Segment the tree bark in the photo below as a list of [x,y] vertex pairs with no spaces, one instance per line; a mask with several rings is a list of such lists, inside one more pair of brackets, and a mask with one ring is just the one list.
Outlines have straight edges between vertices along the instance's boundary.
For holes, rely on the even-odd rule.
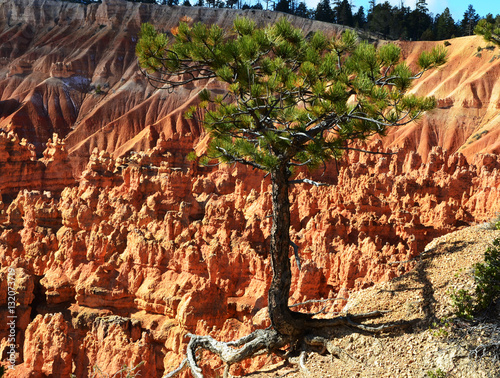
[[268,294],[268,308],[272,326],[276,330],[282,335],[293,336],[297,336],[301,334],[303,330],[303,322],[305,315],[290,310],[288,306],[288,302],[291,283],[291,267],[289,255],[290,249],[290,237],[289,233],[290,227],[289,174],[287,163],[283,163],[271,171],[272,193],[273,219],[270,248],[271,262],[273,275],[271,285]]

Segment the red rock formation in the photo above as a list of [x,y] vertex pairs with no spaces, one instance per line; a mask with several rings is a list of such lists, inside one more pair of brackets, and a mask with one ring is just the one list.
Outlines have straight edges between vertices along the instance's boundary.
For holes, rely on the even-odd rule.
[[[26,376],[45,377],[49,376],[58,377],[66,377],[70,375],[72,371],[73,340],[69,335],[69,328],[61,313],[53,314],[39,315],[27,326],[24,342],[24,361],[23,366],[19,366],[19,370],[25,372]],[[19,377],[19,371],[13,370],[9,370],[6,377]]]
[[[132,321],[128,318],[124,318],[117,316],[97,317],[93,322],[91,328],[79,346],[77,362],[79,362],[74,369],[75,375],[79,377],[85,377],[96,371],[104,372],[109,371],[117,372],[122,370],[125,365],[130,369],[139,366],[134,370],[134,374],[140,374],[141,377],[153,378],[158,376],[156,373],[156,362],[150,332],[141,332],[140,323],[136,321]],[[86,364],[86,361],[92,361],[93,365]]]
[[[271,226],[269,183],[245,168],[221,167],[212,171],[196,168],[189,162],[172,158],[166,138],[161,135],[156,146],[149,151],[117,159],[105,152],[94,152],[81,178],[79,186],[65,189],[58,200],[35,192],[21,192],[7,208],[3,232],[0,236],[0,260],[3,266],[15,266],[28,276],[23,312],[27,317],[18,332],[33,335],[43,332],[47,318],[37,317],[27,329],[30,312],[48,314],[70,307],[71,319],[49,326],[64,330],[68,338],[44,348],[38,355],[32,349],[30,336],[21,337],[20,344],[29,357],[23,357],[21,369],[40,373],[47,370],[57,345],[63,349],[73,342],[72,360],[78,376],[86,376],[94,365],[111,374],[123,364],[134,366],[144,357],[143,376],[157,376],[180,361],[185,345],[185,332],[207,333],[224,340],[238,337],[263,324],[270,276],[267,246]],[[470,165],[460,153],[451,155],[436,146],[424,160],[416,153],[404,154],[403,150],[393,150],[391,155],[376,155],[351,152],[332,174],[322,177],[333,186],[318,188],[299,184],[291,191],[293,227],[290,234],[300,249],[301,271],[293,263],[292,303],[315,298],[347,297],[349,292],[400,275],[412,267],[412,260],[431,239],[464,225],[489,219],[500,209],[498,193],[500,163],[497,155],[481,155]],[[96,318],[111,315],[121,316],[101,321]],[[36,291],[44,300],[32,300]]]
[[[0,42],[0,73],[4,73],[0,80],[0,127],[14,132],[34,145],[36,153],[40,156],[48,139],[55,132],[66,140],[75,175],[81,174],[95,146],[117,157],[125,155],[130,151],[144,151],[154,146],[157,138],[163,131],[172,154],[184,153],[192,141],[198,142],[202,132],[198,122],[185,120],[182,115],[187,108],[196,103],[196,94],[203,88],[195,86],[180,88],[171,94],[150,87],[138,70],[134,49],[141,22],[149,21],[167,31],[184,16],[229,27],[236,15],[248,15],[249,11],[222,9],[205,9],[202,15],[197,8],[167,7],[111,0],[89,5],[17,0],[0,4]],[[420,121],[393,131],[385,141],[385,146],[408,146],[418,151],[425,161],[433,146],[438,145],[451,152],[461,151],[469,159],[476,153],[498,152],[498,74],[500,64],[493,51],[484,48],[479,54],[477,48],[485,45],[480,37],[454,38],[449,47],[449,63],[439,70],[425,75],[415,88],[414,93],[436,96],[438,108]],[[404,55],[413,66],[420,52],[443,42],[400,42]],[[336,26],[304,19],[292,19],[306,33],[312,30],[322,30],[329,35],[340,31]],[[260,17],[252,14],[259,24],[275,21],[281,14],[274,12],[262,12]],[[215,83],[202,83],[201,86],[214,87]],[[175,142],[181,135],[182,144]]]
[[2,173],[0,176],[0,191],[2,195],[11,198],[17,194],[20,190],[47,190],[53,192],[57,197],[63,189],[76,183],[73,177],[67,151],[65,148],[65,143],[54,133],[53,140],[49,139],[47,143],[47,147],[43,153],[43,158],[37,160],[32,144],[27,143],[26,139],[19,140],[18,136],[11,132],[7,133],[0,131],[0,169]]
[[[438,145],[450,152],[462,152],[470,161],[476,153],[499,153],[498,134],[499,114],[498,110],[499,98],[499,84],[500,62],[496,57],[497,51],[484,48],[487,44],[478,36],[449,39],[450,45],[446,47],[448,54],[448,63],[440,69],[427,74],[418,82],[413,90],[416,94],[436,96],[438,108],[427,114],[419,121],[391,132],[384,144],[390,146],[408,144],[413,149],[417,150],[424,159],[433,147]],[[420,53],[444,42],[399,42],[409,63],[413,64]]]
[[[6,304],[5,275],[8,267],[15,267],[18,296],[16,335],[19,346],[15,376],[88,376],[94,367],[112,375],[124,365],[131,367],[142,361],[141,376],[156,377],[176,366],[185,350],[185,332],[205,333],[224,340],[237,338],[258,327],[267,327],[266,304],[271,271],[267,257],[271,220],[269,179],[244,167],[201,168],[184,158],[190,150],[202,150],[206,145],[197,122],[183,120],[182,112],[194,102],[198,87],[186,87],[173,95],[150,87],[138,73],[133,48],[140,23],[148,20],[169,30],[183,15],[228,27],[238,11],[156,6],[137,3],[109,1],[87,6],[71,3],[19,0],[0,3],[0,126],[7,130],[0,133],[0,264],[0,305]],[[301,271],[293,264],[292,303],[314,298],[348,297],[349,292],[399,275],[412,268],[414,258],[431,239],[465,225],[488,220],[500,211],[498,155],[484,154],[473,157],[474,151],[497,152],[496,129],[497,78],[498,63],[490,60],[489,51],[473,56],[482,40],[471,37],[451,40],[450,65],[426,77],[414,91],[437,96],[438,108],[420,122],[393,132],[384,142],[376,142],[369,148],[393,153],[385,156],[352,152],[317,178],[333,185],[317,188],[301,184],[292,190],[292,240],[300,247]],[[434,43],[401,43],[409,62],[414,62],[419,51],[432,47]],[[0,325],[0,354],[5,361],[8,330],[5,324]],[[304,31],[331,25],[298,19]],[[279,13],[263,13],[271,23]],[[78,174],[77,186],[71,174],[72,169]],[[243,367],[259,366],[259,359]],[[215,359],[207,369],[217,367]]]
[[[197,122],[184,119],[182,115],[188,107],[196,103],[196,96],[201,88],[193,86],[180,89],[172,94],[157,90],[148,84],[137,68],[135,53],[135,46],[141,23],[149,21],[167,31],[177,25],[181,17],[187,16],[196,21],[204,21],[230,27],[236,15],[250,15],[251,10],[205,9],[201,15],[198,9],[187,7],[171,7],[111,0],[89,5],[55,2],[40,2],[32,0],[17,0],[0,3],[0,74],[0,103],[5,104],[0,111],[0,126],[9,131],[13,131],[33,144],[38,155],[43,152],[43,145],[54,132],[66,139],[76,176],[80,174],[94,148],[112,153],[117,157],[132,151],[144,151],[153,147],[160,133],[164,132],[167,140],[188,134],[195,140],[201,135],[201,128]],[[340,28],[306,19],[295,19],[296,24],[307,32],[314,29],[323,29],[331,35]],[[258,24],[271,23],[282,16],[278,13],[263,11],[264,16]],[[171,143],[171,153],[183,153],[182,145],[187,138],[182,138],[182,144]]]

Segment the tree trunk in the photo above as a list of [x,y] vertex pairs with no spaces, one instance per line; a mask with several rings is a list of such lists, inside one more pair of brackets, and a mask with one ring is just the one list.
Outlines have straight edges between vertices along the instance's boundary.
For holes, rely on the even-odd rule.
[[291,311],[288,306],[289,293],[291,285],[291,268],[289,256],[290,248],[290,238],[289,234],[290,224],[289,179],[290,174],[286,163],[282,163],[278,167],[271,171],[273,216],[273,223],[271,231],[271,238],[270,249],[272,269],[273,275],[271,284],[268,294],[268,308],[272,326],[276,330],[282,335],[297,336],[301,333],[303,329],[301,320],[302,314]]

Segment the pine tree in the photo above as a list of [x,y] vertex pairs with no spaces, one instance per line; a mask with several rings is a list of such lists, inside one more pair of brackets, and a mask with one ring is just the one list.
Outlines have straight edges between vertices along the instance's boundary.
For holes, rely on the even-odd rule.
[[330,1],[328,0],[321,0],[320,2],[319,0],[315,13],[315,19],[319,21],[330,22],[334,22],[334,13],[330,5]]
[[236,4],[237,6],[238,0],[226,0],[226,7],[230,8],[232,9]]
[[[429,31],[432,26],[432,19],[428,11],[427,4],[426,0],[418,0],[416,5],[416,9],[411,12],[408,16],[407,22],[408,24],[408,31],[410,39],[414,40],[429,39],[433,39],[429,37]],[[426,33],[424,36],[424,32]]]
[[391,29],[395,22],[394,16],[395,14],[395,8],[392,7],[389,2],[385,1],[384,3],[380,4],[374,5],[370,9],[368,16],[368,26],[369,30],[375,33],[381,33],[384,37],[391,38]]
[[311,18],[312,16],[312,10],[308,9],[306,4],[305,1],[301,1],[298,5],[295,11],[295,15],[300,17],[307,18]]
[[491,42],[497,45],[500,45],[500,15],[497,15],[495,19],[490,13],[486,19],[480,20],[474,30],[475,34],[483,36],[486,41]]
[[374,0],[369,0],[369,12],[372,12],[374,8],[376,5],[376,1]]
[[[249,19],[237,18],[231,31],[226,31],[214,25],[180,23],[172,43],[149,24],[143,25],[137,48],[139,63],[151,81],[171,90],[198,80],[215,79],[225,86],[226,95],[215,95],[206,90],[200,92],[200,106],[204,111],[203,125],[212,137],[206,159],[227,163],[240,163],[269,173],[271,179],[272,217],[270,256],[273,275],[268,295],[268,306],[272,329],[258,330],[236,342],[222,343],[207,336],[191,336],[186,363],[197,378],[201,376],[195,353],[199,346],[217,354],[228,366],[263,350],[271,352],[286,345],[300,345],[299,341],[314,342],[302,336],[322,336],[325,329],[347,324],[355,328],[375,331],[381,329],[355,323],[372,315],[365,314],[329,319],[315,319],[309,314],[292,311],[288,305],[291,282],[291,262],[289,256],[293,246],[297,262],[301,259],[289,236],[290,224],[289,187],[298,183],[321,185],[310,180],[294,178],[294,172],[299,167],[314,168],[331,159],[340,158],[344,152],[352,148],[352,143],[377,134],[384,134],[390,127],[407,124],[435,106],[435,99],[419,97],[408,92],[414,80],[420,78],[424,72],[444,63],[447,58],[443,48],[423,53],[418,60],[419,72],[413,72],[401,58],[401,51],[396,45],[386,44],[378,49],[365,42],[359,42],[354,31],[346,30],[341,37],[329,39],[319,32],[307,37],[283,18],[273,25],[260,29]],[[193,107],[191,114],[199,111]]]
[[363,5],[362,7],[361,5],[358,10],[353,17],[353,21],[354,27],[360,28],[364,28],[365,25],[367,21],[366,18]]
[[457,34],[457,29],[454,21],[451,15],[449,8],[445,8],[442,14],[438,15],[436,19],[435,26],[435,31],[436,29],[435,35],[437,40],[442,40],[451,38]]
[[350,4],[348,0],[338,0],[334,2],[335,6],[334,5],[335,22],[340,25],[349,26],[354,26],[353,22],[353,18],[352,9]]
[[474,29],[478,23],[480,19],[480,17],[476,12],[472,4],[471,3],[468,7],[467,11],[464,13],[463,18],[461,22],[462,34],[468,36],[473,35],[474,31]]
[[276,5],[275,10],[276,11],[287,13],[292,13],[291,0],[279,0]]

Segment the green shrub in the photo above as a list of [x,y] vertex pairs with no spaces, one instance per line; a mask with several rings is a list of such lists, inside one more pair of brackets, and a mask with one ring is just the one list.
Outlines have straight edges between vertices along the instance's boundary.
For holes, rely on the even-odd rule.
[[446,373],[441,369],[439,368],[435,371],[427,371],[427,373],[426,373],[429,378],[442,378],[446,377]]
[[[476,310],[479,311],[483,310],[489,307],[491,303],[500,297],[500,238],[498,238],[493,241],[491,248],[490,246],[485,253],[485,258],[484,263],[476,264],[474,268],[474,275],[477,285],[475,291],[477,299]],[[500,222],[496,222],[497,229],[499,230]]]
[[452,301],[453,305],[455,309],[454,314],[459,317],[464,319],[471,320],[473,319],[475,310],[475,301],[472,295],[467,291],[463,289],[457,290],[459,291],[453,290],[450,294]]
[[449,318],[445,317],[441,319],[440,319],[439,323],[433,322],[432,327],[436,330],[432,331],[432,333],[435,337],[443,337],[445,338],[449,336],[449,332],[451,328],[452,323]]
[[[487,309],[492,303],[500,297],[500,237],[493,241],[492,246],[488,247],[485,253],[484,262],[475,264],[473,270],[474,281],[476,286],[473,295],[466,290],[462,289],[457,291],[453,290],[450,294],[455,310],[455,315],[462,318],[471,320],[476,314]],[[495,227],[499,228],[500,221],[495,223]]]

